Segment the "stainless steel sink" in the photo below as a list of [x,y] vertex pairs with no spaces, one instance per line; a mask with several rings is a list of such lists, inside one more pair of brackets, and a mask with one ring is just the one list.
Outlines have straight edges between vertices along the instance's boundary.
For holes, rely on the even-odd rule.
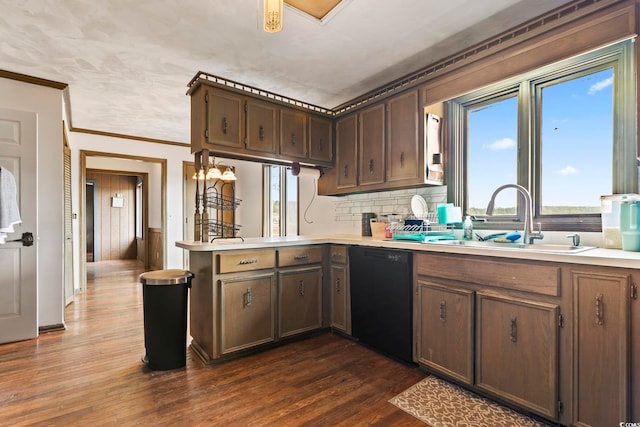
[[504,249],[521,250],[535,252],[566,253],[578,253],[593,249],[595,247],[587,246],[577,246],[558,244],[547,244],[541,243],[537,244],[513,243],[499,243],[491,241],[487,241],[483,242],[479,241],[453,240],[440,240],[442,241],[425,242],[425,244],[479,248],[492,249]]

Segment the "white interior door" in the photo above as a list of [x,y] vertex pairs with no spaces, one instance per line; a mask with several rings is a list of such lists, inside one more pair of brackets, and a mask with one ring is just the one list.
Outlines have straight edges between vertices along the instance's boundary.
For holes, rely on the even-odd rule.
[[8,242],[11,240],[20,239],[23,233],[30,232],[37,237],[37,142],[36,113],[4,109],[0,109],[0,167],[13,174],[16,183],[18,203],[22,224],[15,226],[15,232],[8,235],[6,244],[0,244],[0,316],[0,343],[9,342],[33,338],[38,335],[37,316],[37,238],[32,246],[23,246],[23,242]]

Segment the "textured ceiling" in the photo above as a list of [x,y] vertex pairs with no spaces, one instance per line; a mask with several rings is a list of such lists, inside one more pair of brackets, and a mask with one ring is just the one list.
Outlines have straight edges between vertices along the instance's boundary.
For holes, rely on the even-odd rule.
[[68,84],[72,127],[187,143],[189,139],[189,98],[185,95],[186,85],[199,70],[321,106],[331,108],[567,2],[569,0],[345,0],[321,22],[285,5],[283,32],[272,34],[263,32],[257,18],[261,15],[261,1],[255,0],[0,0],[0,69],[61,82]]

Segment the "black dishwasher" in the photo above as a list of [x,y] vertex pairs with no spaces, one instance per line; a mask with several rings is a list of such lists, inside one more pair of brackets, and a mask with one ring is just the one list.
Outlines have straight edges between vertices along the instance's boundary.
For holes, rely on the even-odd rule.
[[405,362],[412,362],[412,252],[404,250],[351,246],[349,252],[351,299],[352,335],[361,342],[387,355]]

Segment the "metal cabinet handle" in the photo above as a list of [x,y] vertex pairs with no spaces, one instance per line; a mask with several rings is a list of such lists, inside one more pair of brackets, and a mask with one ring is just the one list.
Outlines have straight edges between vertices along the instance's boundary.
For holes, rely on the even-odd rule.
[[341,289],[340,288],[341,285],[340,278],[336,278],[336,292],[339,293],[340,293]]
[[310,257],[309,256],[308,254],[302,254],[300,255],[296,255],[294,256],[294,260],[304,260]]
[[226,117],[223,117],[222,122],[222,130],[223,134],[227,134],[228,122]]
[[299,285],[299,294],[302,296],[304,296],[305,289],[304,282],[303,280],[300,280]]
[[403,167],[404,167],[404,152],[401,152],[400,155],[400,166]]
[[343,254],[341,253],[332,253],[331,257],[334,259],[339,258],[343,258]]
[[243,259],[239,261],[239,264],[242,265],[253,264],[258,262],[258,260],[257,258],[253,258],[251,259]]
[[259,139],[262,141],[264,138],[264,128],[261,124],[259,127]]
[[348,165],[345,165],[344,168],[344,172],[343,170],[344,177],[348,177]]
[[604,311],[603,294],[598,294],[596,295],[595,304],[595,321],[596,325],[600,325],[600,326],[604,325]]
[[246,307],[250,307],[252,303],[252,290],[251,288],[247,288],[247,291],[245,295],[245,302],[244,306]]
[[446,301],[444,300],[443,299],[440,303],[440,315],[439,317],[441,322],[445,322],[446,320]]
[[370,159],[369,164],[369,172],[372,173],[374,172],[374,160],[372,159]]
[[295,145],[296,143],[296,138],[295,133],[292,133],[291,138],[291,145]]
[[517,320],[516,316],[512,316],[510,322],[510,339],[513,343],[517,341]]

